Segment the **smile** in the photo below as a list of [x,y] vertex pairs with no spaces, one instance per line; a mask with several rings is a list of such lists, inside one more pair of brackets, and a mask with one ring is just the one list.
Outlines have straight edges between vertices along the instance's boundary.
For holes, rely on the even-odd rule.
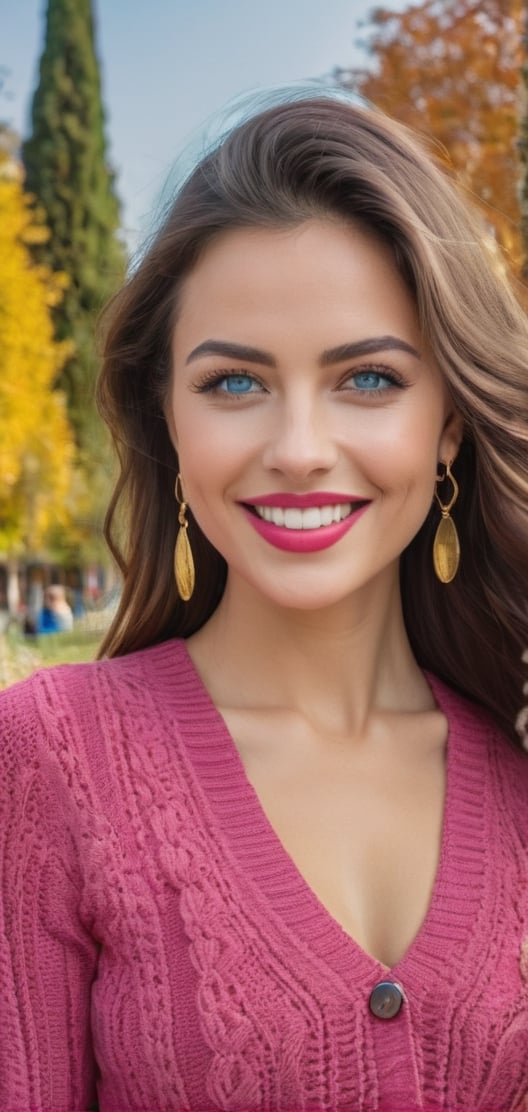
[[321,495],[302,496],[286,495],[264,497],[240,504],[248,520],[259,535],[273,547],[292,553],[309,553],[321,551],[336,544],[352,527],[370,505],[370,501],[355,499],[346,500],[342,497],[328,496],[336,500],[324,501]]
[[260,518],[277,526],[292,530],[316,530],[341,521],[348,517],[352,510],[352,505],[349,501],[344,503],[321,506],[315,506],[304,509],[298,508],[288,508],[269,506],[255,506],[255,510]]

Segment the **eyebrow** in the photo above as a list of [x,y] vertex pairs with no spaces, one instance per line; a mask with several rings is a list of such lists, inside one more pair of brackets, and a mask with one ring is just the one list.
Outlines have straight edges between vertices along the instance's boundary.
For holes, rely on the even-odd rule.
[[389,335],[368,338],[356,342],[346,343],[322,353],[319,363],[323,367],[362,356],[389,350],[400,350],[412,355],[418,359],[421,358],[419,351],[407,342],[397,337]]
[[[325,367],[348,360],[389,350],[401,350],[420,359],[420,353],[411,345],[398,337],[385,335],[343,344],[323,352],[318,360],[320,367]],[[186,360],[186,366],[201,357],[209,355],[216,355],[265,366],[276,369],[277,362],[272,354],[258,348],[233,342],[208,339],[200,344],[191,351]]]
[[191,351],[186,360],[186,365],[203,356],[210,355],[217,355],[275,368],[277,364],[275,359],[271,354],[257,348],[232,342],[227,342],[210,339],[203,342]]

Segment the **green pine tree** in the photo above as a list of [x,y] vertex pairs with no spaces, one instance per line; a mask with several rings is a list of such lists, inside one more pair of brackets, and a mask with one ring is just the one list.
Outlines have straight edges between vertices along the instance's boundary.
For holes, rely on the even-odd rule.
[[40,259],[53,270],[65,272],[70,280],[63,300],[55,311],[56,339],[74,341],[74,354],[65,366],[58,383],[67,396],[70,419],[82,460],[93,475],[94,451],[102,453],[101,434],[93,402],[96,362],[94,336],[98,313],[123,276],[124,249],[119,237],[120,211],[114,188],[114,176],[107,159],[99,66],[95,49],[94,22],[91,0],[48,0],[45,43],[40,65],[39,82],[33,98],[31,135],[21,150],[27,174],[26,185],[42,209],[51,234],[48,241],[38,249]]

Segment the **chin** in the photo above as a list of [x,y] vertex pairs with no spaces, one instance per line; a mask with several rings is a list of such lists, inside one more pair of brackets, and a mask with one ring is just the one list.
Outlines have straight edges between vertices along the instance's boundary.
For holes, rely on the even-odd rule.
[[311,612],[324,611],[344,605],[354,592],[352,588],[345,592],[336,590],[335,584],[326,590],[316,587],[311,589],[307,586],[288,589],[263,591],[260,586],[259,593],[264,601],[278,609],[292,610],[300,612]]

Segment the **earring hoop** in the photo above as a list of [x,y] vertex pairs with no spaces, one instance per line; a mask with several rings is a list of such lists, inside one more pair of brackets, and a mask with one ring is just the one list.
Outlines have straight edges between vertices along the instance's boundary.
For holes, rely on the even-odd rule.
[[[459,486],[451,471],[450,462],[443,464],[444,474],[436,476],[435,499],[440,508],[441,518],[437,528],[433,544],[433,559],[434,569],[439,581],[446,584],[452,581],[456,576],[460,561],[460,543],[456,527],[450,513],[457,500],[459,493]],[[448,502],[444,503],[440,497],[438,489],[448,479],[452,485],[452,494]]]
[[180,473],[178,473],[175,483],[175,498],[179,504],[178,519],[179,526],[174,553],[174,573],[179,596],[185,602],[189,601],[193,594],[195,583],[195,569],[193,557],[188,535],[188,522],[186,516],[187,504],[184,498],[182,482]]

